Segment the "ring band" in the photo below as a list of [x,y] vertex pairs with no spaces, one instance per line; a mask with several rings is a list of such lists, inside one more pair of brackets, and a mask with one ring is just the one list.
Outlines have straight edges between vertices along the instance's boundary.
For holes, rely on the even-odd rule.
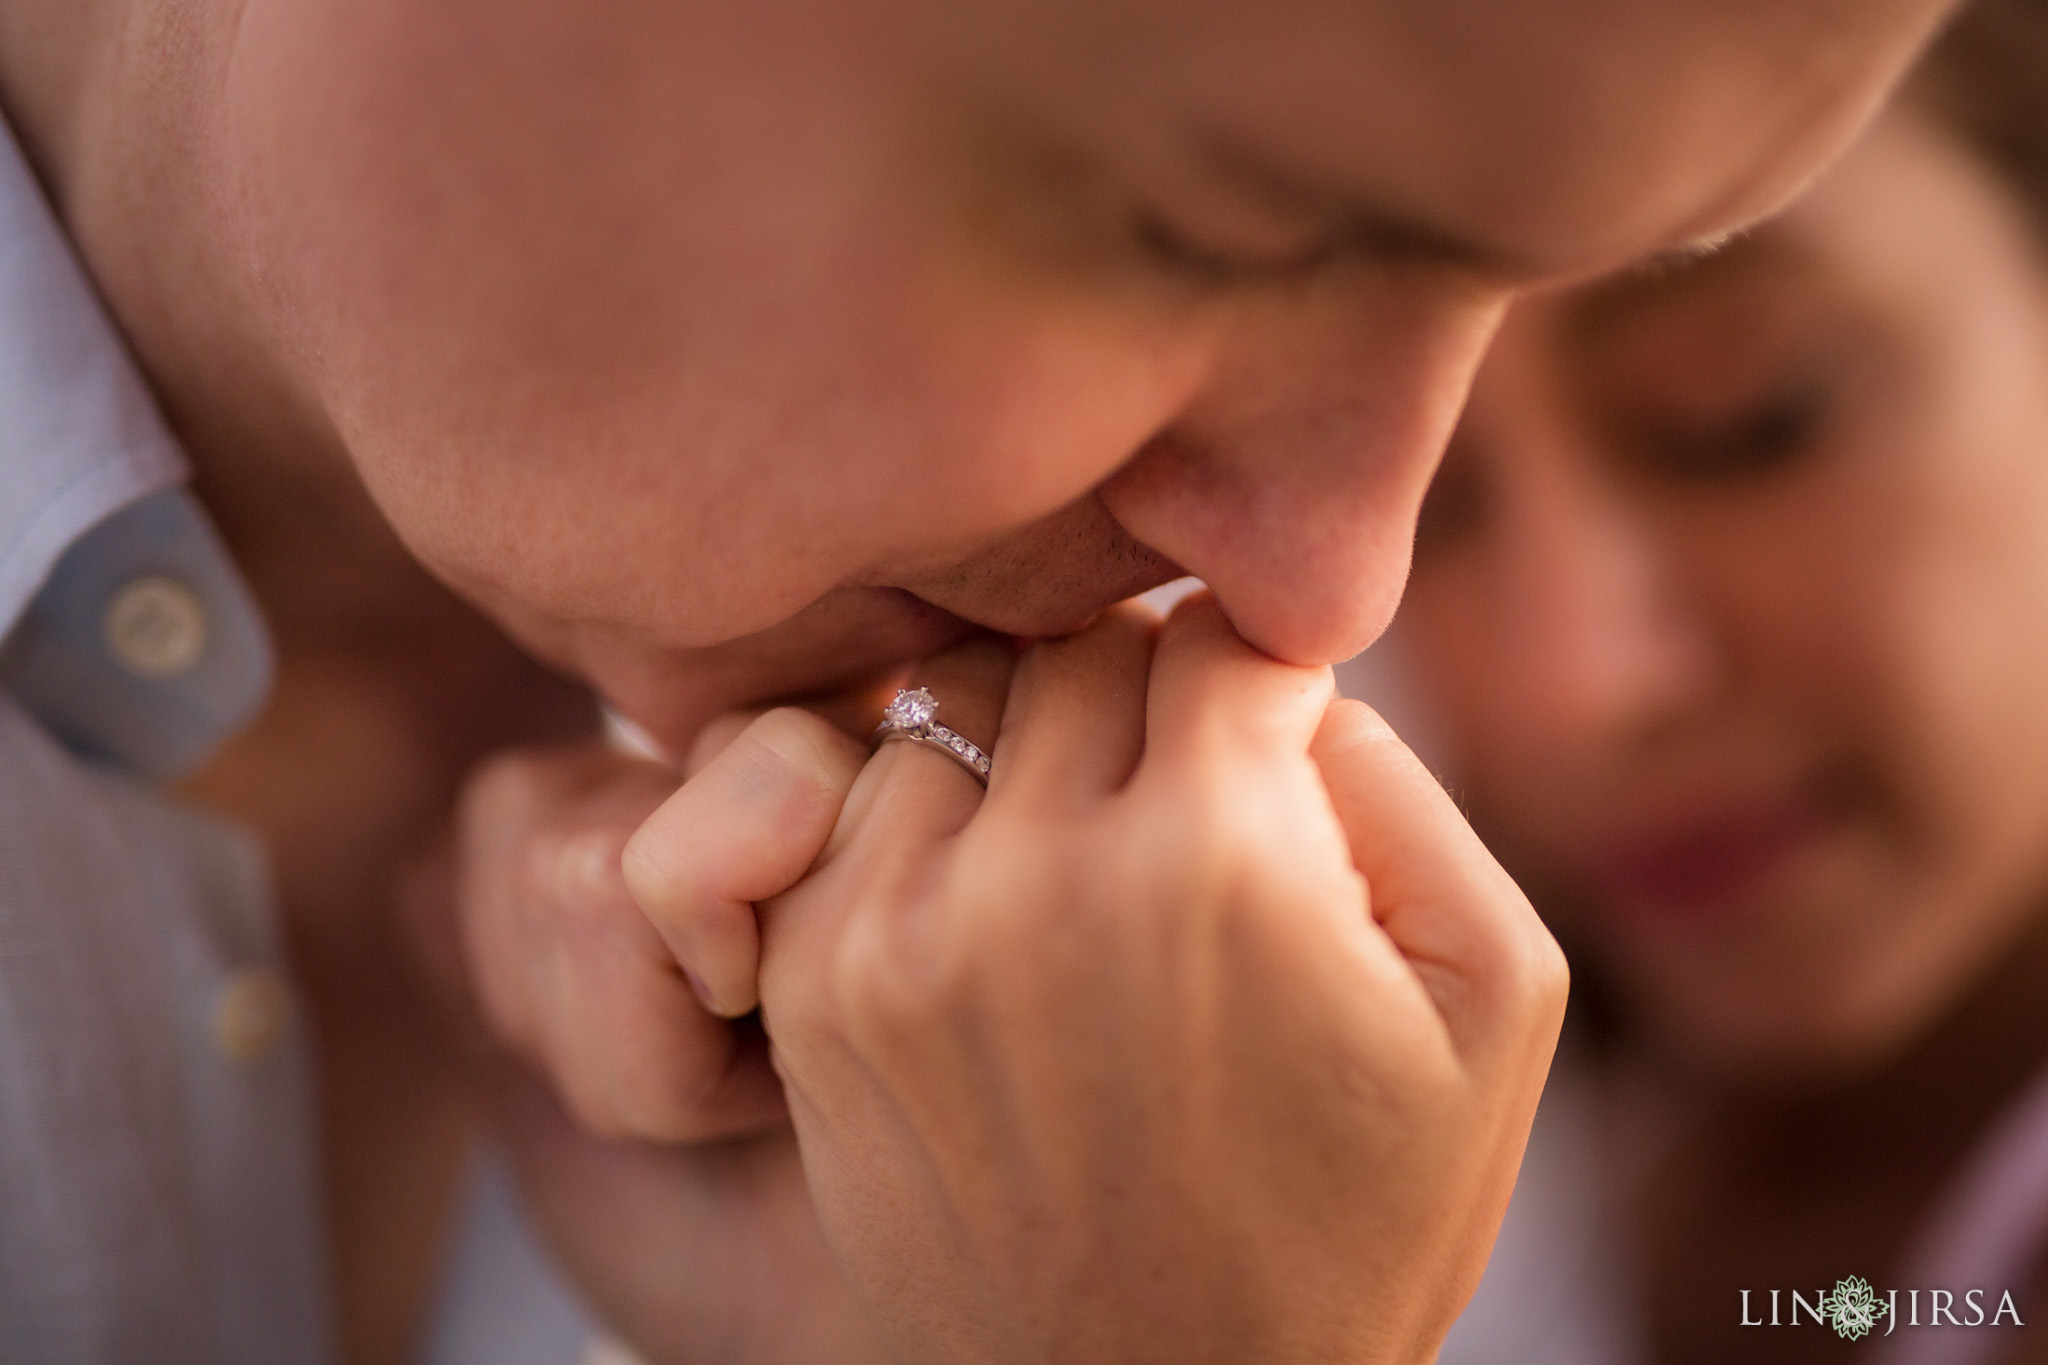
[[934,721],[939,705],[926,688],[900,690],[885,709],[883,721],[875,733],[873,743],[877,746],[890,739],[904,739],[942,752],[965,768],[984,788],[987,784],[992,760],[976,744],[949,728]]

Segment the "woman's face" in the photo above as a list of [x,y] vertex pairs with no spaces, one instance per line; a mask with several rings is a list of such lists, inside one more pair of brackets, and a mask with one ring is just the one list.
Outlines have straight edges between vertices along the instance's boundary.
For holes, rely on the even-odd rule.
[[1507,321],[1423,513],[1410,592],[1397,623],[1440,715],[1449,768],[1478,825],[1574,943],[1616,977],[1636,1019],[1699,1061],[1739,1071],[1856,1065],[1909,1036],[1984,967],[2048,893],[2048,283],[2029,224],[1989,171],[1915,115],[1893,114],[1790,216],[1697,263],[1528,302]]

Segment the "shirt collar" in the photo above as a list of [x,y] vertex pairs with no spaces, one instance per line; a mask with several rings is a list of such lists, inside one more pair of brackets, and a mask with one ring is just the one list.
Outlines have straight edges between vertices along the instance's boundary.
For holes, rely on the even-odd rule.
[[79,753],[151,776],[169,776],[193,766],[253,713],[269,686],[270,648],[254,603],[197,502],[182,490],[186,463],[6,125],[0,120],[0,684]]
[[185,477],[185,464],[10,134],[0,122],[0,635],[6,635],[70,543],[114,510]]

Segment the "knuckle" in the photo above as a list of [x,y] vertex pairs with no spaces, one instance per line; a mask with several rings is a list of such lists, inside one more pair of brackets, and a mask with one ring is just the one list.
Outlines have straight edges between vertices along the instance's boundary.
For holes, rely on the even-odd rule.
[[533,842],[532,888],[571,928],[610,925],[626,900],[621,858],[625,837],[621,831],[603,828],[550,831]]
[[1077,850],[1059,827],[1013,820],[996,838],[970,838],[950,867],[941,893],[954,912],[930,921],[932,930],[906,950],[915,963],[940,969],[920,972],[927,992],[941,997],[978,991],[983,974],[999,975],[1045,962],[1045,948],[1085,934],[1094,909],[1117,898],[1111,889],[1124,880],[1117,862]]
[[848,1030],[838,981],[826,980],[813,989],[778,1000],[774,1011],[763,1015],[771,1043],[771,1059],[779,1078],[796,1091],[830,1087],[833,1079],[848,1074],[841,1060],[858,1054]]
[[650,821],[626,838],[620,851],[620,869],[624,885],[634,900],[652,915],[689,901],[696,886],[695,866],[688,854],[689,842],[673,839],[667,829]]
[[512,915],[528,935],[543,942],[563,937],[580,916],[581,907],[573,903],[577,874],[568,870],[578,860],[566,853],[563,840],[555,833],[542,831],[519,843],[509,854],[508,896]]
[[1116,863],[1123,900],[1164,913],[1184,913],[1187,908],[1205,903],[1220,906],[1236,902],[1233,891],[1248,880],[1263,880],[1277,853],[1235,801],[1215,783],[1191,784],[1176,800],[1148,820],[1148,827],[1131,832],[1119,842],[1129,852]]
[[657,919],[684,911],[709,895],[716,850],[709,848],[699,827],[699,807],[707,799],[701,786],[685,784],[674,797],[633,830],[623,831],[618,859],[622,883],[631,898]]
[[1560,1022],[1569,991],[1570,973],[1565,954],[1525,898],[1516,891],[1507,922],[1495,938],[1488,970],[1508,1021],[1521,1029]]
[[[1006,936],[1001,926],[979,912],[988,906],[941,890],[930,897],[872,906],[848,919],[828,963],[828,989],[818,995],[811,1043],[847,1049],[881,1064],[912,1054],[933,1030],[947,1027],[986,999],[979,962],[1002,953],[992,942]],[[1013,975],[1024,971],[1028,965],[1011,954],[1008,966]]]
[[1531,975],[1536,1007],[1544,1017],[1561,1021],[1569,995],[1571,974],[1568,961],[1561,947],[1547,931],[1539,926],[1531,937],[1536,940],[1531,949],[1533,964]]
[[646,843],[637,834],[619,844],[610,891],[613,901],[647,921],[676,952],[706,952],[752,930],[754,924],[752,903],[728,901],[715,894],[693,860],[648,853]]
[[465,825],[472,827],[480,823],[494,824],[524,815],[533,809],[546,785],[547,762],[541,755],[528,751],[512,751],[491,757],[475,770],[466,781],[461,797],[461,809]]
[[797,781],[834,798],[841,794],[864,761],[866,754],[856,742],[820,716],[798,707],[778,707],[763,714],[750,725],[747,735],[786,761]]
[[901,949],[899,936],[880,915],[864,915],[850,921],[837,944],[830,963],[829,990],[814,998],[813,1006],[799,1016],[808,1027],[796,1051],[810,1055],[824,1042],[858,1039],[870,1049],[887,1049],[912,1017],[926,1016],[943,994],[940,970],[912,970]]

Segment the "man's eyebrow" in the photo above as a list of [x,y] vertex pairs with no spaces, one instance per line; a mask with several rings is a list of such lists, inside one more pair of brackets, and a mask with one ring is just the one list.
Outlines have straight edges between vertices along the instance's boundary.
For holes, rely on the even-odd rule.
[[1292,219],[1315,219],[1327,225],[1325,255],[1358,254],[1447,266],[1476,275],[1506,279],[1525,279],[1541,272],[1538,263],[1505,247],[1471,238],[1441,226],[1308,183],[1230,137],[1213,131],[1199,133],[1193,141],[1203,165],[1276,214]]
[[1759,229],[1730,233],[1660,252],[1623,271],[1575,288],[1569,308],[1571,334],[1583,340],[1597,336],[1654,303],[1725,288],[1733,281],[1771,277],[1802,267],[1807,257],[1766,225]]
[[1745,235],[1747,229],[1729,229],[1706,234],[1675,246],[1653,252],[1629,268],[1629,273],[1654,274],[1675,268],[1682,268],[1718,254]]

